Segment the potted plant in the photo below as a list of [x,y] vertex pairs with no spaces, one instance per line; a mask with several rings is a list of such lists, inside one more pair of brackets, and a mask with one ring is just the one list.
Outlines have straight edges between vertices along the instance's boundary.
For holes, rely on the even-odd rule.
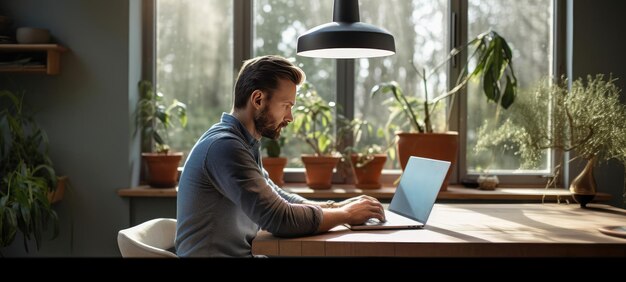
[[178,167],[182,157],[182,152],[171,152],[170,147],[165,140],[168,138],[167,130],[175,124],[172,121],[173,117],[177,116],[180,126],[185,127],[187,122],[186,105],[175,99],[168,105],[164,104],[164,98],[162,93],[156,91],[150,81],[143,80],[138,83],[140,98],[138,102],[136,119],[138,128],[141,129],[143,142],[149,142],[148,146],[151,152],[143,152],[142,157],[147,166],[148,170],[147,181],[150,186],[159,188],[176,187],[178,180]]
[[337,145],[336,136],[332,128],[333,122],[333,113],[334,103],[326,102],[317,92],[312,84],[305,82],[300,87],[296,99],[296,104],[298,105],[294,111],[293,134],[304,141],[313,150],[313,154],[303,154],[301,158],[305,166],[306,182],[309,187],[313,189],[331,189],[332,175],[334,169],[341,158],[335,149]]
[[[431,119],[432,111],[437,109],[437,102],[456,94],[465,87],[472,78],[481,78],[483,86],[483,91],[488,99],[495,102],[506,109],[514,102],[517,90],[517,80],[512,65],[512,53],[505,39],[492,30],[479,35],[461,47],[452,50],[445,61],[441,63],[431,71],[427,73],[425,69],[420,69],[413,64],[414,70],[423,82],[424,94],[423,100],[405,94],[397,82],[387,82],[376,85],[371,92],[371,96],[383,94],[393,96],[386,102],[391,111],[389,124],[397,124],[401,117],[405,118],[398,124],[408,124],[410,132],[397,132],[398,156],[403,170],[410,156],[418,156],[449,161],[454,165],[457,159],[458,141],[458,132],[450,131],[434,134]],[[454,88],[447,92],[439,95],[433,99],[429,98],[427,78],[438,73],[439,69],[463,50],[471,46],[474,50],[468,57],[468,61],[475,60],[475,67],[470,71],[467,62],[463,67]],[[441,190],[446,190],[451,170],[449,170],[446,179],[442,185]],[[417,111],[421,109],[421,114]]]
[[[362,189],[377,189],[382,187],[380,180],[381,173],[387,160],[387,151],[393,143],[388,141],[387,135],[382,129],[378,129],[375,133],[372,124],[365,120],[358,119],[354,119],[341,128],[340,135],[347,135],[353,140],[353,145],[346,147],[344,157],[345,160],[349,162],[352,168],[355,179],[355,187]],[[378,145],[381,142],[365,143],[366,137],[372,138],[379,140],[384,138],[388,143],[385,147]]]
[[268,173],[271,180],[277,185],[281,187],[284,185],[283,174],[284,176],[284,169],[287,163],[287,158],[280,157],[281,153],[281,149],[285,143],[285,138],[286,137],[282,136],[277,139],[272,139],[264,137],[262,139],[262,146],[266,151],[267,156],[262,158],[262,162],[263,166]]
[[34,119],[33,114],[24,107],[23,95],[19,96],[9,91],[0,91],[0,104],[6,105],[0,113],[0,247],[9,246],[13,241],[18,230],[22,233],[24,240],[24,247],[28,252],[28,241],[34,238],[38,251],[42,240],[42,236],[49,226],[53,226],[52,240],[58,235],[58,217],[51,205],[51,199],[57,187],[57,177],[48,154],[48,140],[45,131],[39,127]]
[[[605,79],[601,73],[594,77],[589,75],[585,81],[580,78],[574,81],[568,91],[566,78],[554,83],[549,79],[545,79],[528,95],[523,95],[515,105],[509,109],[509,117],[501,122],[502,124],[495,128],[486,121],[479,130],[476,151],[489,150],[513,150],[520,155],[522,168],[535,167],[544,160],[543,155],[546,149],[553,149],[576,152],[576,156],[570,162],[578,158],[586,160],[586,167],[572,182],[569,188],[575,199],[583,207],[592,200],[596,192],[596,183],[592,173],[596,162],[614,159],[626,165],[626,128],[622,126],[626,118],[626,106],[620,102],[620,89],[613,83],[615,79]],[[562,163],[556,166],[553,178],[546,187],[552,186],[559,174]]]

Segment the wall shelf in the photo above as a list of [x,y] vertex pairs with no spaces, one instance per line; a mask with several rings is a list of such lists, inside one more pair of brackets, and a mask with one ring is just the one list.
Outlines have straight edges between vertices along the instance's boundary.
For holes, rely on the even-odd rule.
[[0,53],[11,53],[28,54],[33,53],[37,55],[45,55],[45,61],[40,64],[31,64],[30,62],[22,63],[16,61],[15,63],[7,62],[0,62],[0,72],[31,73],[45,73],[49,75],[57,75],[60,71],[60,54],[69,50],[68,49],[58,44],[0,44]]

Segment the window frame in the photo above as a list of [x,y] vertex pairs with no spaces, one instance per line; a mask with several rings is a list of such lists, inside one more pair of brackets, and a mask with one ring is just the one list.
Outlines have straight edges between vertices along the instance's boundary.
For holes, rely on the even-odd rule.
[[[455,101],[454,105],[459,105],[458,109],[453,109],[453,118],[455,122],[450,123],[451,130],[459,131],[459,159],[454,173],[457,177],[457,183],[462,179],[468,179],[475,180],[480,174],[468,172],[466,154],[468,149],[466,145],[467,139],[467,125],[465,117],[467,113],[468,96],[465,89],[461,91],[460,95],[456,95],[459,100]],[[566,5],[565,0],[552,0],[553,16],[551,35],[553,42],[552,54],[553,62],[551,71],[554,77],[559,77],[566,73],[565,66],[565,49],[566,23],[565,19],[566,11]],[[549,164],[548,173],[535,172],[521,173],[497,173],[499,179],[501,183],[516,185],[537,185],[546,184],[548,179],[553,172],[553,167],[560,160],[565,160],[566,156],[553,150],[549,150],[553,163]],[[457,42],[468,42],[467,30],[468,24],[467,20],[468,8],[468,0],[450,0],[450,13],[458,15]],[[449,65],[449,83],[455,82],[460,72],[458,63],[456,68]],[[556,182],[557,185],[564,183],[564,177],[568,171],[568,166],[563,166],[562,170]],[[458,60],[467,60],[467,52],[462,52]],[[452,20],[449,20],[449,24],[452,25]],[[452,88],[454,84],[447,87]],[[449,47],[454,47],[450,43]]]
[[[233,53],[233,82],[244,61],[252,57],[253,51],[254,21],[254,0],[241,0],[233,2]],[[457,184],[463,179],[475,180],[479,175],[468,172],[466,154],[466,129],[467,102],[468,98],[464,90],[455,96],[448,129],[459,132],[459,139],[458,158],[451,174],[450,183]],[[143,22],[144,26],[143,41],[143,59],[142,78],[156,81],[155,51],[156,45],[156,0],[143,0]],[[566,56],[566,0],[553,0],[553,19],[552,34],[553,46],[552,55],[553,59],[552,72],[556,78],[566,73]],[[354,119],[355,59],[336,59],[336,82],[337,104],[343,105],[339,113],[350,119]],[[452,49],[454,44],[460,45],[468,40],[467,35],[467,26],[468,0],[449,0],[449,8],[447,14],[447,21],[450,35],[446,43],[448,50]],[[498,175],[501,183],[516,185],[534,185],[545,184],[548,176],[544,173],[505,173]],[[467,52],[463,52],[455,59],[456,63],[448,64],[447,72],[448,76],[448,88],[451,89],[460,72],[460,60],[467,60]],[[284,177],[286,182],[305,182],[304,168],[286,168]],[[386,183],[393,183],[401,174],[401,170],[394,170],[384,169],[381,182]],[[339,184],[343,183],[350,184],[354,180],[343,178],[336,173],[333,177],[333,183]],[[567,173],[568,166],[564,165],[556,185],[562,184]],[[553,161],[564,160],[565,156],[554,151],[550,152]]]

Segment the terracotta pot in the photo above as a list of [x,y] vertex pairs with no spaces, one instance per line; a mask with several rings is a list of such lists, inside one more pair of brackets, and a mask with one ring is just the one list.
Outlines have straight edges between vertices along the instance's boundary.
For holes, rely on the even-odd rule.
[[307,187],[308,186],[313,189],[330,189],[332,185],[332,180],[333,170],[341,158],[339,157],[326,156],[322,156],[303,155],[301,158],[305,166],[305,171]]
[[57,177],[57,186],[55,190],[53,191],[49,191],[48,194],[48,199],[51,204],[61,201],[63,199],[67,180],[69,178],[66,176],[61,176]]
[[169,188],[176,187],[178,180],[178,167],[182,157],[182,152],[177,152],[175,153],[169,153],[165,154],[155,153],[142,153],[142,156],[148,168],[148,172],[147,179],[150,186],[158,188]]
[[283,179],[284,173],[284,169],[287,163],[287,158],[280,157],[276,158],[270,157],[263,157],[262,162],[263,166],[268,173],[271,180],[277,185],[281,187],[285,184]]
[[386,154],[376,154],[372,160],[360,168],[356,166],[357,162],[357,155],[352,155],[351,159],[353,167],[356,177],[356,182],[355,187],[362,189],[378,189],[382,187],[382,185],[380,182],[380,177],[387,158]]
[[451,166],[441,187],[440,191],[446,191],[447,189],[449,178],[457,159],[458,141],[458,132],[434,133],[412,133],[398,132],[398,155],[402,169],[404,170],[410,156],[414,156],[442,160],[451,162]]

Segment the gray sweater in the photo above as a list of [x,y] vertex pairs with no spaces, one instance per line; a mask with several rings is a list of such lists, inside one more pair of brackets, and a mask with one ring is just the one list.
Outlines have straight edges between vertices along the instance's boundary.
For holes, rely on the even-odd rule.
[[269,179],[267,173],[262,167],[260,155],[260,144],[234,116],[223,113],[220,123],[215,124],[200,138],[191,151],[185,165],[180,179],[177,197],[177,220],[176,253],[182,257],[252,257],[251,244],[260,228],[268,231],[277,236],[298,236],[312,234],[318,229],[322,219],[321,207],[301,204],[306,199],[282,190]]

